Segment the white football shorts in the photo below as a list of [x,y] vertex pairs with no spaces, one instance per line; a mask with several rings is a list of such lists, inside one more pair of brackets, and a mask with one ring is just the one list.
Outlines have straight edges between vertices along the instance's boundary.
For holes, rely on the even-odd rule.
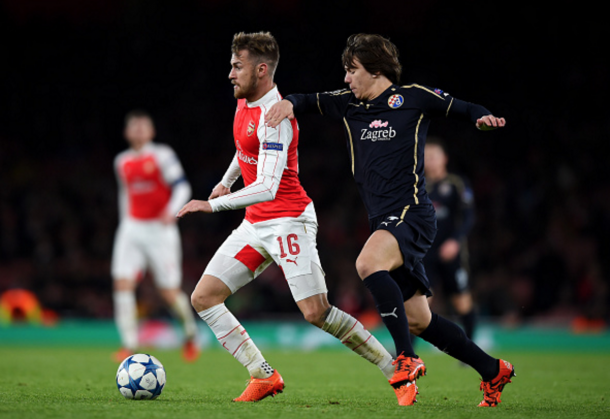
[[158,221],[140,221],[127,218],[121,221],[115,236],[112,259],[111,270],[114,279],[121,279],[136,280],[144,271],[149,270],[158,288],[165,289],[180,288],[182,276],[182,254],[180,234],[177,224],[166,225]]
[[[313,217],[281,218],[253,224],[245,220],[241,224],[226,240],[217,251],[204,271],[204,275],[211,275],[223,281],[233,293],[252,281],[274,261],[282,270],[296,302],[311,296],[327,292],[324,276],[316,245],[317,225],[314,211]],[[305,212],[313,211],[312,205]]]

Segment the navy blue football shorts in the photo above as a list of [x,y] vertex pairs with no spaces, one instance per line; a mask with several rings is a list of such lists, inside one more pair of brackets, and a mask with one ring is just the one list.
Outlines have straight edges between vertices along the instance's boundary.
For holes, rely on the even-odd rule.
[[423,204],[419,205],[412,205],[396,211],[369,219],[371,233],[380,230],[387,230],[396,238],[404,260],[404,265],[390,272],[390,273],[401,289],[405,301],[411,298],[418,290],[427,296],[432,296],[431,285],[426,273],[422,260],[432,245],[437,231],[436,216],[434,208],[431,204]]

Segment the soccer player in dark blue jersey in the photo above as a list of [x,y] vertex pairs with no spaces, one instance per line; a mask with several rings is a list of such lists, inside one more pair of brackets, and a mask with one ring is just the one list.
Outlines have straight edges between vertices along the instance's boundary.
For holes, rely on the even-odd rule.
[[356,261],[356,268],[364,284],[372,294],[379,312],[395,343],[397,356],[394,375],[390,381],[401,405],[413,405],[418,390],[414,381],[426,372],[425,364],[414,352],[410,339],[410,332],[433,344],[446,353],[473,367],[481,374],[484,399],[479,406],[496,406],[505,385],[515,373],[511,363],[491,357],[468,338],[459,326],[431,312],[426,298],[432,294],[422,261],[433,242],[436,232],[436,218],[434,209],[426,193],[424,173],[424,150],[426,135],[431,119],[435,117],[457,118],[470,122],[482,131],[505,126],[505,119],[496,117],[484,107],[457,99],[441,90],[415,84],[399,85],[401,67],[396,46],[380,35],[358,34],[349,37],[342,58],[348,89],[324,93],[290,95],[270,109],[266,116],[266,123],[273,128],[285,118],[294,118],[295,113],[319,113],[342,122],[345,130],[348,151],[354,178],[369,215],[371,234]]
[[449,173],[447,169],[448,158],[443,141],[439,138],[429,137],[426,142],[425,151],[425,162],[426,190],[436,212],[437,218],[437,233],[433,244],[423,261],[426,273],[430,280],[435,294],[440,289],[459,317],[467,337],[473,339],[476,318],[472,296],[470,291],[467,243],[467,237],[474,224],[475,217],[473,192],[468,182],[464,177],[454,173]]

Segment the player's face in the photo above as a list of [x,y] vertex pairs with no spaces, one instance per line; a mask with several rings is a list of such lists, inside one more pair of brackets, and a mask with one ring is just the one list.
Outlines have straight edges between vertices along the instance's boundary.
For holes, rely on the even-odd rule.
[[249,52],[246,50],[241,50],[236,54],[232,54],[231,63],[231,71],[229,75],[229,79],[234,86],[234,96],[238,99],[247,98],[255,92],[258,86],[257,67],[251,60],[249,57]]
[[129,120],[125,128],[124,135],[131,147],[135,149],[139,149],[154,138],[155,134],[155,130],[152,122],[149,118],[143,117],[134,117]]
[[372,74],[367,71],[357,59],[354,59],[353,68],[345,68],[346,73],[344,81],[349,85],[350,89],[359,100],[367,100],[372,94],[373,86],[375,79]]
[[431,144],[425,146],[424,155],[424,165],[426,174],[433,176],[437,173],[444,171],[447,163],[447,157],[442,147],[435,145]]

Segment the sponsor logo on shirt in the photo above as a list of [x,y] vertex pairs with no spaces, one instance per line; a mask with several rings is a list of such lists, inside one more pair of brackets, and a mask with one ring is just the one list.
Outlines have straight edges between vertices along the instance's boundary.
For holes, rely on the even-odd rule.
[[390,96],[388,100],[388,104],[390,108],[396,109],[400,107],[404,103],[404,99],[402,95],[398,94],[393,94],[395,95]]
[[[365,128],[361,129],[361,136],[360,140],[371,140],[372,142],[383,141],[389,141],[396,136],[396,131],[390,126],[388,126],[388,121],[382,122],[378,120],[375,120],[368,126],[374,129],[369,129]],[[388,129],[378,129],[381,128],[387,128]]]
[[263,150],[273,150],[282,151],[283,149],[283,144],[281,143],[272,143],[264,142],[263,145]]
[[254,121],[250,121],[247,128],[247,135],[250,136],[255,132],[256,126],[255,122]]
[[155,182],[148,180],[135,180],[129,183],[129,188],[132,194],[146,194],[154,191],[156,186]]
[[254,157],[249,156],[243,152],[243,151],[239,142],[240,141],[236,141],[237,152],[237,156],[239,160],[243,161],[245,163],[253,165],[257,165],[258,163],[257,159]]
[[375,120],[368,126],[371,128],[378,128],[387,127],[388,125],[388,121],[383,122],[380,120]]

